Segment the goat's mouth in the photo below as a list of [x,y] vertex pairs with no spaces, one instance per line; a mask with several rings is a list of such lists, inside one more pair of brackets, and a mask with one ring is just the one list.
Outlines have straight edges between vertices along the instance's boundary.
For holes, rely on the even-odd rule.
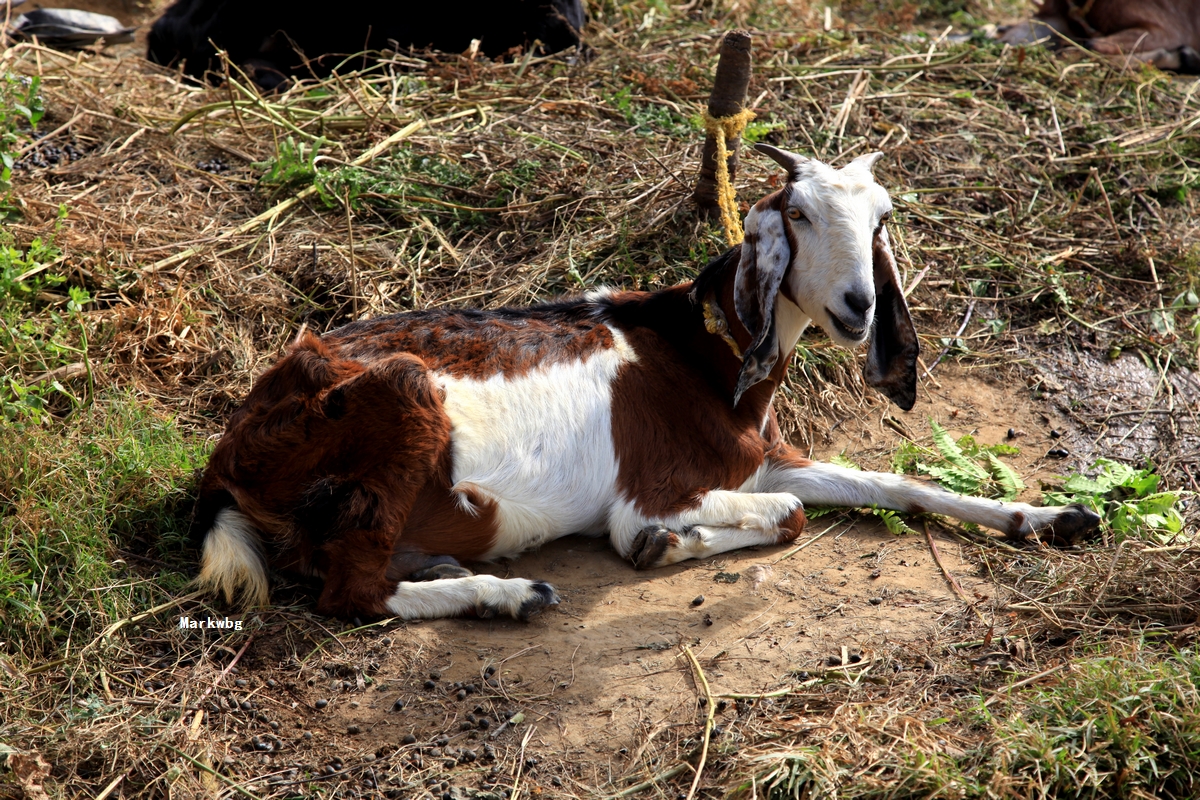
[[829,318],[836,333],[845,339],[856,343],[860,343],[866,338],[868,331],[867,327],[856,328],[847,324],[827,308],[825,310]]

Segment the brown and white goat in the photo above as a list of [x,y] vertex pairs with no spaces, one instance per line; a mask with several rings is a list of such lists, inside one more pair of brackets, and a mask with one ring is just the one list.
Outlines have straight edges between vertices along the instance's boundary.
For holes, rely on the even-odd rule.
[[805,525],[804,504],[936,512],[983,525],[1020,539],[1039,534],[1064,543],[1096,527],[1098,517],[1079,506],[1045,508],[959,496],[930,483],[894,474],[862,472],[808,460],[782,441],[771,405],[801,333],[812,320],[843,346],[869,345],[865,379],[907,410],[915,404],[918,343],[902,293],[886,227],[892,204],[870,172],[880,154],[863,155],[841,170],[765,145],[758,145],[790,173],[787,186],[759,201],[746,217],[746,242],[710,262],[694,282],[656,292],[603,292],[524,309],[415,311],[351,324],[323,336],[301,335],[288,354],[259,379],[216,447],[202,481],[196,523],[205,536],[200,585],[254,603],[267,602],[267,565],[324,578],[318,611],[339,616],[445,617],[462,614],[527,616],[559,600],[547,583],[472,574],[458,564],[514,555],[570,533],[603,534],[637,568],[650,568],[745,547],[791,542]]

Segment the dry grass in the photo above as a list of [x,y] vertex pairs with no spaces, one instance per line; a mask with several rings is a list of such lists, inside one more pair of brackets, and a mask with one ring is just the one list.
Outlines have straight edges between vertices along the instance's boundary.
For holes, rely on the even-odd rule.
[[[366,70],[260,97],[234,75],[221,87],[195,87],[141,61],[18,46],[3,53],[3,69],[42,76],[50,137],[27,150],[14,182],[24,217],[6,228],[20,247],[55,231],[63,256],[49,267],[68,281],[5,313],[33,326],[28,343],[0,353],[8,393],[81,358],[46,341],[75,346],[89,370],[59,373],[64,391],[45,391],[54,421],[1,433],[0,527],[5,543],[0,640],[0,740],[45,754],[61,796],[93,796],[115,779],[126,796],[343,794],[417,796],[443,766],[403,745],[317,778],[318,762],[208,764],[194,742],[272,733],[257,713],[221,711],[239,695],[217,679],[245,640],[198,638],[135,622],[105,637],[108,625],[180,596],[191,559],[182,542],[192,469],[252,380],[303,326],[326,331],[356,317],[444,305],[525,303],[602,284],[651,289],[687,280],[724,246],[717,228],[694,218],[687,204],[703,134],[694,119],[706,95],[719,35],[732,26],[754,29],[756,135],[837,164],[875,148],[887,152],[877,174],[896,199],[898,254],[932,374],[940,353],[983,367],[1014,364],[1033,374],[1046,351],[1105,360],[1112,351],[1134,350],[1162,376],[1145,403],[1169,411],[1141,417],[1156,434],[1146,453],[1174,487],[1199,489],[1200,431],[1195,415],[1200,269],[1200,83],[1152,71],[977,42],[960,45],[860,18],[825,31],[808,7],[769,3],[731,10],[702,1],[680,9],[649,3],[593,7],[592,61],[555,57],[491,63],[455,55],[391,56]],[[750,706],[715,739],[701,792],[757,794],[764,779],[782,796],[821,797],[852,784],[865,796],[926,796],[939,787],[987,784],[975,753],[1002,735],[970,715],[1008,673],[977,670],[951,647],[942,665],[895,653]],[[1150,551],[1134,542],[1112,551],[1011,557],[981,550],[979,562],[1014,593],[994,614],[995,628],[1046,652],[1003,662],[1022,675],[1075,656],[1072,646],[1119,648],[1148,629],[1184,647],[1199,613],[1195,550]],[[299,685],[345,673],[362,680],[379,637],[323,633],[300,595],[259,620],[256,661]],[[848,416],[888,412],[862,385],[857,358],[809,335],[782,401],[787,429],[802,447]],[[1123,434],[1102,402],[1063,395],[1064,405],[1104,448]],[[749,155],[736,181],[741,198],[752,201],[776,184],[775,167]],[[664,769],[695,751],[698,733],[656,740]],[[992,634],[966,623],[946,634],[984,656]],[[506,777],[521,763],[519,735],[497,745]],[[425,124],[357,167],[350,164],[416,120]],[[66,285],[86,288],[91,297],[76,317],[67,313]],[[1002,796],[1037,796],[1037,783],[1012,780]],[[153,428],[140,457],[121,443]],[[415,680],[420,660],[411,656],[399,680]],[[883,22],[913,21],[900,5]],[[44,580],[56,572],[64,584],[52,595]],[[49,144],[74,150],[57,161]],[[177,608],[208,613],[192,599]],[[292,712],[266,708],[271,722]],[[18,553],[19,541],[47,543]],[[1151,648],[1146,669],[1161,668]]]

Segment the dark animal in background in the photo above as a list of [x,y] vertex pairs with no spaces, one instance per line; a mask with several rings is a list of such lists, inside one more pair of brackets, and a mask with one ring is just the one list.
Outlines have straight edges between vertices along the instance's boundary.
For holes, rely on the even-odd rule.
[[1134,61],[1151,63],[1160,68],[1200,74],[1200,0],[1051,0],[1044,0],[1033,19],[1014,26],[1001,34],[1001,39],[1011,44],[1028,44],[1048,36],[1055,39],[1061,34],[1103,55],[1129,58]]
[[880,153],[861,156],[840,170],[763,144],[756,145],[789,171],[784,188],[760,200],[746,217],[746,241],[710,262],[693,282],[656,292],[604,291],[527,309],[420,311],[355,322],[322,336],[304,335],[255,385],[215,449],[201,483],[194,530],[204,538],[200,585],[231,598],[266,603],[269,565],[323,579],[318,611],[339,616],[441,617],[468,614],[525,617],[558,600],[553,588],[540,581],[472,574],[458,562],[511,556],[571,533],[603,534],[636,568],[650,568],[747,547],[795,540],[806,522],[804,505],[869,506],[944,514],[999,530],[1016,540],[1039,535],[1062,544],[1095,529],[1100,518],[1082,506],[1042,507],[960,496],[923,480],[811,461],[783,441],[772,406],[802,331],[813,321],[844,347],[868,346],[864,378],[906,410],[916,402],[918,342],[901,288],[886,226],[892,203],[870,172]]
[[449,4],[406,2],[357,2],[326,6],[321,14],[282,0],[178,0],[155,22],[148,36],[148,59],[170,67],[183,63],[185,73],[198,79],[220,68],[217,51],[222,49],[261,86],[272,89],[289,78],[328,75],[347,55],[390,48],[464,52],[474,38],[480,40],[480,52],[489,57],[499,56],[514,48],[526,48],[538,41],[541,52],[557,52],[579,44],[586,17],[581,0],[463,0]]

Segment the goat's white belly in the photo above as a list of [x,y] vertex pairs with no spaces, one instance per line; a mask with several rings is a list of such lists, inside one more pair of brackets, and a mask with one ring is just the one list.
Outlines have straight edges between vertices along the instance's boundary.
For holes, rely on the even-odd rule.
[[512,555],[570,533],[600,533],[607,529],[609,513],[617,498],[617,462],[613,444],[611,414],[612,384],[621,365],[635,357],[617,331],[618,347],[591,354],[587,360],[544,366],[514,379],[498,375],[482,380],[439,375],[435,378],[445,390],[444,407],[452,423],[453,490],[471,489],[497,503],[497,541],[484,558]]

